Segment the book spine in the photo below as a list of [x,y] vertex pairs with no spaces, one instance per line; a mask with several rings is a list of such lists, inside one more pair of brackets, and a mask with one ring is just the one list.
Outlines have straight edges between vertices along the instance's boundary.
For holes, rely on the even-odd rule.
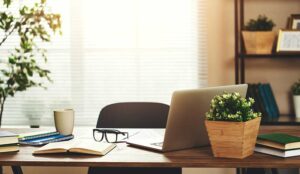
[[269,121],[268,118],[269,116],[265,109],[265,108],[262,97],[261,96],[259,90],[259,84],[253,84],[253,88],[255,97],[255,101],[257,102],[258,106],[258,111],[262,113],[262,120],[265,121]]
[[255,88],[254,84],[248,84],[247,98],[251,98],[250,97],[254,99],[255,101],[253,105],[253,108],[252,109],[256,112],[260,112],[258,100],[256,96],[255,95],[255,91],[254,87]]
[[259,95],[261,96],[262,102],[264,106],[264,108],[268,116],[268,119],[272,120],[272,114],[269,107],[266,95],[265,94],[262,84],[259,84],[258,87]]
[[266,87],[269,92],[271,101],[273,107],[274,115],[276,118],[277,119],[279,118],[280,114],[280,113],[276,100],[270,84],[267,84]]
[[275,106],[274,108],[271,97],[271,94],[267,86],[267,84],[262,84],[262,90],[264,91],[268,107],[269,107],[270,112],[272,120],[272,121],[276,120]]
[[24,141],[29,140],[36,139],[49,136],[57,135],[60,133],[58,132],[50,132],[52,133],[47,133],[43,134],[35,135],[25,137],[19,138],[19,141]]

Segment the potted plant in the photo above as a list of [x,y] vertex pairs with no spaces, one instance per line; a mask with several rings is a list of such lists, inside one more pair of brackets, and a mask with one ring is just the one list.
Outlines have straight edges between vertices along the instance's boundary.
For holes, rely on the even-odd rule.
[[274,22],[263,15],[259,15],[257,19],[250,19],[250,20],[245,27],[244,31],[242,31],[243,38],[246,51],[247,54],[270,54],[272,51],[273,46],[276,35],[272,30],[275,25]]
[[259,128],[261,117],[260,119],[261,113],[257,113],[252,110],[252,106],[254,102],[254,99],[250,98],[248,100],[244,98],[238,93],[228,93],[224,92],[223,94],[215,96],[212,100],[210,106],[210,110],[206,114],[206,118],[205,123],[213,153],[215,157],[238,158],[245,158],[253,153]]
[[296,118],[300,118],[300,78],[298,81],[293,84],[291,88],[293,96],[294,107],[296,116]]

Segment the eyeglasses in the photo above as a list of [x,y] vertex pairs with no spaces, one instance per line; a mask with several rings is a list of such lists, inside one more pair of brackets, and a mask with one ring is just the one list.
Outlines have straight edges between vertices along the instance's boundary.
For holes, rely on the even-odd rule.
[[128,132],[122,132],[118,130],[114,129],[103,129],[95,128],[97,129],[93,129],[93,136],[95,141],[100,142],[105,138],[106,142],[113,143],[118,143],[125,142],[124,139],[128,139],[129,137],[129,136]]

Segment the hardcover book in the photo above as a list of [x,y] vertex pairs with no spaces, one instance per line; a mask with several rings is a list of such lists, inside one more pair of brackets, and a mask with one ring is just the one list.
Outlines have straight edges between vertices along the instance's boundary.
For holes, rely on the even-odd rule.
[[74,153],[81,153],[86,154],[99,155],[101,156],[106,154],[110,151],[116,147],[116,145],[111,143],[106,143],[96,142],[92,140],[88,141],[70,141],[51,143],[46,145],[33,152],[33,154],[42,154],[61,153],[71,152]]
[[260,146],[256,146],[254,151],[267,154],[275,156],[284,157],[288,157],[299,156],[300,154],[300,149],[286,150],[282,150],[268,147]]
[[300,137],[290,135],[282,133],[273,133],[269,134],[264,134],[258,135],[256,143],[262,145],[279,149],[284,150],[296,149],[300,148]]
[[268,121],[269,120],[269,116],[265,108],[265,104],[264,103],[261,94],[260,96],[259,87],[258,89],[259,84],[253,84],[255,99],[256,103],[257,102],[259,110],[262,114],[262,118],[264,121]]
[[280,112],[278,106],[273,92],[270,84],[268,83],[264,85],[266,86],[265,87],[268,93],[268,95],[270,98],[271,105],[274,113],[275,118],[278,118],[280,116]]
[[268,116],[268,119],[272,119],[270,120],[274,119],[272,117],[272,112],[270,108],[270,103],[268,101],[266,93],[264,89],[263,84],[259,84],[258,86],[258,90],[259,94],[260,95],[262,100],[261,100],[264,106],[264,108]]

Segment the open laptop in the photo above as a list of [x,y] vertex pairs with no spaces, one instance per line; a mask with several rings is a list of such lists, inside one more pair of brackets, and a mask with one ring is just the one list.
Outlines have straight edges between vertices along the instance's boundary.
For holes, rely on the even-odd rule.
[[246,94],[248,85],[246,84],[239,85],[223,86],[206,88],[186,90],[175,91],[172,96],[168,118],[167,122],[166,129],[150,130],[145,130],[130,138],[126,143],[130,145],[154,150],[163,152],[177,150],[185,149],[194,147],[203,146],[209,145],[209,140],[204,123],[205,117],[205,113],[209,110],[210,106],[210,102],[213,97],[217,95],[222,94],[224,91],[229,92],[239,92],[243,98]]

